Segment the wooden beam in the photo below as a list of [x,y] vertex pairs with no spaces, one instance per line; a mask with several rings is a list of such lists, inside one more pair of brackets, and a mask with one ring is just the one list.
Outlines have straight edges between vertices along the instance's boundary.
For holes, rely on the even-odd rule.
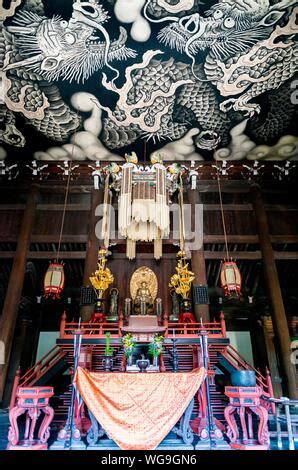
[[[267,204],[266,203],[265,208],[266,211],[275,212],[281,212],[298,211],[298,207],[293,205]],[[253,207],[252,204],[233,204],[223,204],[224,211],[253,211]],[[37,205],[37,211],[64,211],[64,204],[48,203],[41,203]],[[85,203],[69,203],[66,207],[66,211],[89,211],[90,209],[89,205]],[[12,204],[6,203],[4,204],[0,204],[0,211],[19,211],[25,209],[25,204]],[[220,211],[221,209],[220,204],[212,204],[204,203],[203,209],[208,212],[211,211]]]
[[[227,236],[228,243],[233,244],[258,244],[259,240],[257,235],[234,235],[232,234]],[[275,244],[298,244],[298,235],[293,235],[285,234],[283,235],[271,235],[271,242]],[[50,234],[46,235],[38,234],[32,234],[31,241],[33,243],[58,243],[59,239],[59,233],[55,234]],[[87,243],[88,235],[87,233],[78,235],[74,234],[63,234],[62,243]],[[224,244],[225,242],[224,235],[204,234],[204,244]],[[0,234],[0,243],[17,242],[18,238],[16,234],[12,235],[4,235]],[[124,238],[119,240],[111,240],[111,244],[117,244],[121,245],[125,244]],[[173,239],[168,239],[163,241],[164,244],[173,244]],[[175,244],[178,240],[174,240]]]
[[[262,256],[260,251],[230,251],[229,253],[231,257],[236,259],[237,260],[258,260],[262,259]],[[224,250],[222,251],[204,251],[205,259],[213,260],[216,260],[226,258],[226,251]]]
[[[253,211],[253,207],[252,204],[223,204],[223,210],[226,211]],[[221,206],[218,204],[212,204],[204,203],[203,206],[203,210],[208,212],[211,211],[221,211]]]
[[[64,211],[64,204],[48,203],[39,203],[36,209],[40,211]],[[223,207],[224,210],[235,211],[252,211],[253,209],[252,204],[224,204]],[[90,211],[90,206],[85,203],[69,203],[66,207],[66,211]],[[8,211],[25,210],[25,204],[0,204],[0,211]],[[219,204],[204,204],[204,211],[220,211],[221,209]]]
[[[255,251],[230,251],[230,255],[234,258],[238,260],[258,260],[262,259],[262,252],[259,250]],[[274,251],[274,256],[275,260],[298,260],[298,251],[293,252],[289,251],[284,252],[278,251]],[[220,252],[218,251],[205,251],[205,259],[221,259],[226,255],[225,251]]]
[[[261,260],[262,256],[261,251],[231,251],[230,255],[237,260]],[[57,251],[30,251],[28,254],[28,259],[54,259],[57,255]],[[62,259],[86,259],[86,250],[78,250],[76,251],[72,250],[70,251],[64,251],[60,252]],[[274,256],[275,260],[285,261],[290,260],[298,260],[298,252],[293,252],[289,251],[285,252],[275,251]],[[223,251],[216,251],[204,250],[204,256],[205,260],[220,260],[224,258],[227,252]],[[14,251],[0,251],[0,259],[10,259],[14,257]],[[176,257],[176,253],[166,253],[162,255],[164,259],[172,259]],[[117,259],[125,259],[126,255],[123,253],[114,253],[113,256]],[[145,253],[141,252],[144,259],[152,259],[152,253]]]
[[[235,244],[259,244],[259,239],[258,235],[227,235],[228,243]],[[280,244],[298,244],[298,235],[293,235],[285,234],[283,235],[270,235],[271,243]],[[208,235],[204,235],[204,244],[224,244],[225,240],[224,235],[212,235],[206,234]]]
[[[42,235],[40,234],[32,234],[31,239],[31,243],[47,243],[51,244],[52,243],[59,243],[59,234],[57,233],[55,234]],[[62,243],[87,243],[87,239],[88,235],[86,234],[77,235],[71,234],[62,234]],[[4,236],[0,234],[0,243],[12,243],[17,242],[18,238],[17,235],[6,235]]]
[[0,204],[0,211],[17,211],[24,210],[26,206],[25,204]]
[[[32,251],[28,253],[28,259],[44,260],[50,260],[56,257],[58,252],[54,251]],[[86,259],[86,251],[70,251],[68,252],[60,252],[60,258],[64,260],[71,259]],[[0,252],[0,259],[10,259],[14,257],[14,252],[4,251]],[[125,253],[113,253],[112,258],[122,260],[127,258]],[[163,253],[163,259],[176,259],[176,253]],[[138,253],[142,255],[142,259],[148,259],[152,260],[152,253]]]
[[[37,210],[42,211],[63,211],[64,209],[64,205],[62,204],[48,203],[50,204],[38,204],[37,206]],[[67,204],[66,209],[66,211],[89,211],[91,207],[87,204],[81,203],[76,204],[75,203],[71,204]]]
[[270,236],[271,240],[271,243],[282,244],[297,244],[298,242],[298,235],[286,235],[280,234],[282,235],[272,235]]
[[267,213],[268,211],[275,212],[285,212],[294,211],[298,211],[298,206],[293,205],[289,205],[271,204],[264,204],[264,206]]
[[[227,239],[228,243],[237,244],[257,244],[258,242],[258,236],[256,235],[227,235]],[[204,234],[204,244],[223,244],[225,243],[225,239],[224,235],[220,235]]]
[[286,251],[275,251],[274,254],[275,259],[281,261],[298,260],[298,252]]
[[[33,233],[31,241],[33,243],[58,243],[59,241],[59,234],[57,233],[58,234],[40,235],[34,235]],[[86,234],[77,235],[73,234],[63,234],[62,237],[62,244],[65,243],[87,243],[88,236],[87,232]]]
[[[48,260],[55,259],[56,256],[57,258],[57,252],[53,251],[49,252],[32,252],[32,251],[28,253],[28,259],[50,259]],[[86,251],[77,251],[61,252],[60,250],[60,258],[64,260],[69,259],[85,259],[86,257]]]

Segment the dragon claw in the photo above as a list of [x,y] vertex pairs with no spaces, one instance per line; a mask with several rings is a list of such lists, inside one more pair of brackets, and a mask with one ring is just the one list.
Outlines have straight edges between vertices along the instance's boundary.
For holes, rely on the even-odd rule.
[[227,100],[222,103],[220,103],[220,109],[221,111],[226,113],[227,112],[234,108],[234,107],[236,104],[236,99],[232,98]]
[[247,101],[240,99],[237,100],[233,98],[227,100],[220,104],[220,109],[221,111],[226,113],[231,110],[238,111],[243,113],[245,117],[249,117],[250,118],[254,116],[256,114],[260,114],[261,110],[261,109],[260,105],[253,103],[248,103]]

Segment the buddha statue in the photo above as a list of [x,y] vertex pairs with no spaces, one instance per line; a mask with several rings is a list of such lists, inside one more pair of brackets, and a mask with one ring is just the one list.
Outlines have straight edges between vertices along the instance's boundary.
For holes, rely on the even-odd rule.
[[134,313],[136,314],[145,315],[149,315],[153,314],[153,301],[152,296],[150,290],[146,281],[142,281],[138,289],[137,288],[136,296],[134,302]]

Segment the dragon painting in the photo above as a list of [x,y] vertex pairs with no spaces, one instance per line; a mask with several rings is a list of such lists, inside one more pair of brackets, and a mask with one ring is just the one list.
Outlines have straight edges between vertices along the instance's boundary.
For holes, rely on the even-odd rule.
[[[0,133],[0,140],[15,146],[24,145],[24,139],[16,126],[15,115],[21,115],[40,132],[56,143],[68,142],[73,134],[82,126],[82,114],[79,109],[73,110],[70,98],[61,93],[62,83],[76,84],[82,87],[92,79],[96,86],[91,90],[102,121],[99,140],[107,149],[125,152],[128,148],[145,139],[155,150],[170,142],[174,145],[191,132],[194,147],[208,159],[218,149],[229,145],[232,129],[240,123],[246,121],[246,132],[256,144],[275,144],[294,123],[296,110],[291,85],[297,71],[298,48],[295,38],[297,31],[297,9],[295,0],[223,0],[219,1],[183,0],[148,0],[133,2],[122,0],[121,4],[128,7],[124,15],[119,15],[119,0],[107,0],[104,8],[98,0],[73,1],[70,17],[56,15],[47,17],[42,0],[15,1],[7,16],[0,41],[0,59],[3,65],[2,84],[6,95],[4,102],[0,103],[2,122],[8,121],[16,133],[14,144],[8,137],[7,131]],[[151,40],[141,44],[143,35],[137,33],[135,25],[145,23],[151,27]],[[112,41],[110,31],[115,29],[115,17],[120,34]],[[126,24],[134,22],[134,33],[130,36]]]
[[[12,111],[22,113],[37,130],[49,138],[59,142],[67,141],[69,137],[80,125],[80,116],[72,110],[62,99],[58,86],[54,83],[61,79],[70,82],[74,79],[78,82],[86,80],[96,71],[104,66],[109,67],[117,77],[119,71],[111,66],[111,62],[135,56],[135,52],[125,46],[127,37],[125,29],[121,27],[118,39],[112,42],[104,25],[109,19],[108,14],[97,1],[83,2],[78,0],[73,3],[73,10],[71,18],[67,21],[56,15],[50,19],[43,15],[43,3],[39,0],[26,0],[22,9],[14,15],[11,23],[3,28],[1,44],[3,44],[1,61],[3,66],[2,77],[2,86],[4,90],[8,118]],[[14,143],[20,146],[24,144],[24,138]],[[2,135],[2,141],[7,142],[6,131]]]
[[[247,115],[251,117],[249,127],[255,139],[261,134],[263,143],[278,136],[290,121],[283,114],[294,115],[294,107],[290,102],[290,87],[281,86],[291,79],[297,71],[298,47],[293,38],[297,30],[296,20],[297,8],[292,9],[293,1],[284,1],[275,6],[270,6],[268,0],[264,0],[257,2],[253,0],[223,1],[215,5],[203,16],[196,12],[186,16],[169,16],[164,9],[165,16],[161,15],[161,1],[156,0],[147,2],[144,15],[151,22],[170,22],[158,34],[159,41],[190,59],[191,64],[172,60],[166,62],[153,60],[135,67],[127,82],[125,95],[119,90],[113,90],[121,96],[113,113],[107,109],[108,117],[105,121],[103,140],[107,145],[112,143],[113,148],[120,148],[141,136],[152,138],[176,140],[180,138],[192,127],[198,128],[202,132],[196,138],[196,144],[199,149],[213,149],[219,146],[224,146],[229,138],[232,123],[240,122]],[[278,90],[272,96],[268,96],[269,109],[266,116],[262,116],[262,121],[256,116],[261,110],[260,104],[250,102],[267,91]],[[165,98],[161,86],[166,87],[177,80],[179,84],[175,93]],[[144,106],[143,97],[147,91],[148,108]],[[284,27],[276,25],[284,18]],[[215,92],[215,87],[220,93],[220,98]],[[282,106],[276,110],[277,101]],[[188,2],[189,6],[194,7],[193,2]],[[227,95],[234,97],[224,100]],[[282,112],[286,105],[287,113]],[[156,129],[157,119],[159,124]]]
[[[229,103],[235,109],[252,115],[260,110],[259,106],[247,104],[250,100],[266,91],[277,88],[292,77],[297,71],[297,64],[298,44],[292,39],[298,31],[296,20],[298,8],[295,8],[284,27],[277,26],[274,31],[276,23],[286,14],[286,9],[296,2],[288,0],[280,3],[277,7],[269,7],[269,0],[257,2],[253,0],[245,2],[241,0],[231,1],[226,0],[210,9],[206,18],[202,18],[199,14],[193,14],[171,24],[161,30],[159,37],[162,42],[186,53],[191,59],[194,65],[197,53],[202,50],[208,50],[204,70],[207,79],[216,85],[222,96],[238,95],[247,89],[250,90],[239,99],[232,99],[221,104],[221,108],[226,112]],[[283,37],[287,40],[278,42],[277,40]]]

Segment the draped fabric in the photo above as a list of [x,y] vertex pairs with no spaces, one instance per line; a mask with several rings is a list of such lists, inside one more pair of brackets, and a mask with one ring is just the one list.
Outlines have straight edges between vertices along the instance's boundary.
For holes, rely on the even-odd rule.
[[88,408],[110,437],[124,450],[151,450],[156,448],[176,424],[199,389],[205,378],[205,369],[196,369],[191,372],[179,373],[93,373],[79,367],[75,377],[75,383],[80,394]]

